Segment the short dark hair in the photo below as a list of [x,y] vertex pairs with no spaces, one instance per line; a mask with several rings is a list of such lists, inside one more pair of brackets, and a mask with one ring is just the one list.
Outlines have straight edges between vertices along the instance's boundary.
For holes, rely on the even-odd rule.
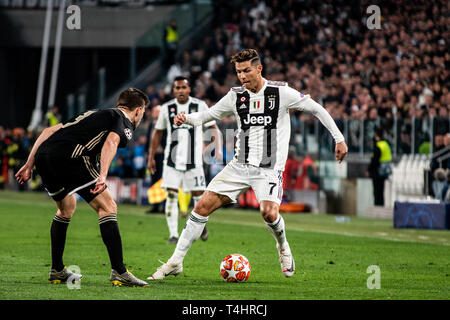
[[231,63],[250,61],[252,65],[257,65],[261,64],[261,61],[258,53],[257,50],[253,49],[244,49],[233,55],[231,59]]
[[122,106],[127,108],[132,111],[141,106],[147,106],[149,103],[149,99],[147,95],[142,91],[138,89],[134,88],[128,88],[120,93],[117,103],[117,106]]
[[175,84],[176,81],[186,81],[189,86],[190,86],[190,82],[188,78],[184,76],[177,76],[176,78],[175,76],[173,83]]
[[374,128],[374,134],[381,139],[383,139],[384,135],[384,131],[380,126],[379,128],[378,126]]

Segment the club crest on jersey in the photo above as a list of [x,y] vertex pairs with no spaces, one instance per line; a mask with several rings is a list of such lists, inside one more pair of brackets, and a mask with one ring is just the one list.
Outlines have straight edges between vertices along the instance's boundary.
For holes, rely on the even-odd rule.
[[273,110],[275,107],[276,100],[275,99],[277,98],[273,97],[268,97],[268,99],[269,107],[268,105],[269,110]]
[[127,128],[124,129],[125,136],[126,136],[128,140],[131,140],[132,138],[132,133],[131,129]]

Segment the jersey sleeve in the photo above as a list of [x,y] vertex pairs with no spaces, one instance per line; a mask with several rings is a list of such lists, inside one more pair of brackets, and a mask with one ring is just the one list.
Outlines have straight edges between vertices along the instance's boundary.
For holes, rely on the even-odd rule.
[[186,115],[186,123],[195,126],[201,125],[210,121],[215,120],[220,120],[228,115],[233,113],[235,101],[233,98],[233,92],[230,90],[226,95],[213,106],[202,112],[198,112]]
[[293,108],[301,110],[301,103],[305,100],[311,97],[310,96],[309,94],[305,95],[301,93],[295,89],[288,86],[284,86],[286,87],[283,87],[284,91],[284,93],[282,97],[285,99],[285,103],[282,104],[285,105],[287,109],[289,109]]
[[120,142],[118,147],[121,148],[125,147],[132,138],[133,134],[133,130],[131,122],[127,125],[126,125],[122,116],[118,113],[111,112],[111,116],[112,120],[111,119],[111,124],[109,130],[110,132],[114,132],[119,135],[120,139]]
[[319,119],[322,124],[326,127],[334,139],[337,144],[346,140],[338,128],[334,120],[325,108],[311,98],[310,95],[305,95],[292,88],[287,87],[286,93],[286,105],[288,109],[294,108],[300,111],[304,111],[309,112]]
[[[201,103],[203,104],[200,104],[200,109],[199,111],[201,112],[209,110],[209,106],[205,103]],[[208,127],[212,126],[216,124],[216,121],[214,120],[212,120],[208,122],[203,124],[203,126],[207,128]]]
[[166,105],[163,105],[160,110],[160,112],[156,123],[154,128],[158,130],[163,130],[167,129],[168,121],[168,109]]

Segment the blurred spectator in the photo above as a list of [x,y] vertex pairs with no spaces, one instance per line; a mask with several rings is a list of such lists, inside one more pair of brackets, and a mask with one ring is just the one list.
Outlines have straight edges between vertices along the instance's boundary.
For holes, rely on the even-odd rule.
[[25,133],[24,128],[13,128],[11,139],[7,139],[6,150],[6,155],[8,167],[8,173],[7,177],[8,183],[8,189],[14,189],[19,188],[19,190],[25,190],[26,185],[21,185],[17,183],[14,177],[15,174],[26,161],[28,154],[28,150],[26,150],[23,144]]
[[410,154],[411,152],[411,126],[409,125],[407,125],[401,130],[400,135],[400,140],[398,149],[401,154]]
[[130,151],[126,148],[119,148],[111,164],[109,174],[110,176],[114,176],[122,178],[129,178],[133,177],[133,166]]
[[392,172],[391,165],[392,159],[390,146],[384,138],[383,129],[379,128],[375,128],[374,135],[374,149],[370,164],[369,163],[368,171],[366,175],[371,177],[373,184],[374,206],[384,206],[384,190],[385,180],[389,177]]
[[146,146],[147,140],[146,136],[139,136],[137,140],[134,144],[133,151],[133,176],[139,178],[144,178],[145,176],[146,166],[146,159],[145,155],[147,150],[146,151]]
[[176,52],[178,48],[179,34],[176,20],[172,19],[169,23],[164,30],[164,56],[165,58],[164,65],[167,69],[174,64]]
[[447,179],[448,173],[449,171],[442,168],[438,168],[434,171],[433,175],[433,179],[432,186],[435,199],[440,200],[442,200],[445,195],[448,188],[449,187],[445,188],[447,185]]
[[298,156],[299,164],[299,170],[297,174],[296,180],[295,189],[300,190],[319,190],[319,178],[317,168],[312,158],[308,153],[300,152]]
[[7,181],[7,168],[6,147],[6,132],[3,126],[0,126],[0,189],[2,189],[6,186],[4,186],[5,181]]
[[152,106],[153,104],[154,106],[154,101],[155,99],[159,99],[158,93],[155,91],[154,86],[150,85],[148,85],[146,89],[146,93],[148,96],[149,100]]
[[[450,158],[445,160],[446,161],[439,162],[438,159],[446,155],[446,154],[450,154],[450,133],[445,135],[439,134],[435,135],[434,140],[434,148],[430,163],[430,170],[428,174],[428,178],[430,182],[428,192],[437,199],[440,195],[436,193],[436,183],[435,183],[437,175],[436,171],[441,167],[445,169],[450,168]],[[444,180],[441,176],[442,174],[439,176]]]
[[285,195],[286,201],[292,201],[293,196],[291,191],[294,190],[296,186],[297,175],[299,170],[300,164],[299,160],[297,156],[296,147],[291,145],[289,148],[288,156],[283,174],[283,188]]
[[434,152],[437,152],[444,148],[444,136],[441,134],[436,134],[434,138]]
[[422,142],[419,146],[419,148],[418,153],[421,154],[426,155],[430,154],[431,150],[431,145],[429,135],[426,133]]
[[447,175],[445,184],[442,191],[442,196],[441,200],[444,202],[450,202],[450,170],[447,170]]
[[61,116],[59,112],[59,110],[57,106],[51,106],[46,114],[46,125],[44,126],[48,127],[56,125],[61,122]]
[[123,157],[120,156],[116,154],[116,155],[112,161],[110,167],[108,175],[112,177],[114,177],[125,178],[126,176],[125,170],[124,161]]

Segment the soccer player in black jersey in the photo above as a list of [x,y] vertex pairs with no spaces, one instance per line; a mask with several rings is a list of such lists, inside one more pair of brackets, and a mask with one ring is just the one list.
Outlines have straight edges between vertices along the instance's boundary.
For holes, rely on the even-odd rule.
[[135,88],[130,88],[121,92],[116,108],[100,110],[91,110],[84,113],[64,124],[60,124],[44,129],[32,148],[26,163],[16,174],[16,178],[21,185],[30,179],[34,165],[39,174],[48,193],[54,200],[58,210],[53,220],[50,232],[51,236],[52,268],[49,275],[49,282],[56,283],[81,280],[82,276],[73,273],[64,266],[62,257],[65,245],[66,233],[70,220],[75,211],[76,205],[75,192],[79,195],[98,213],[101,236],[109,254],[112,269],[110,279],[111,284],[119,286],[148,286],[146,282],[137,278],[126,269],[123,261],[122,244],[117,222],[117,206],[106,186],[106,179],[110,165],[116,153],[118,148],[125,147],[132,138],[133,132],[140,123],[149,101],[145,93]]

